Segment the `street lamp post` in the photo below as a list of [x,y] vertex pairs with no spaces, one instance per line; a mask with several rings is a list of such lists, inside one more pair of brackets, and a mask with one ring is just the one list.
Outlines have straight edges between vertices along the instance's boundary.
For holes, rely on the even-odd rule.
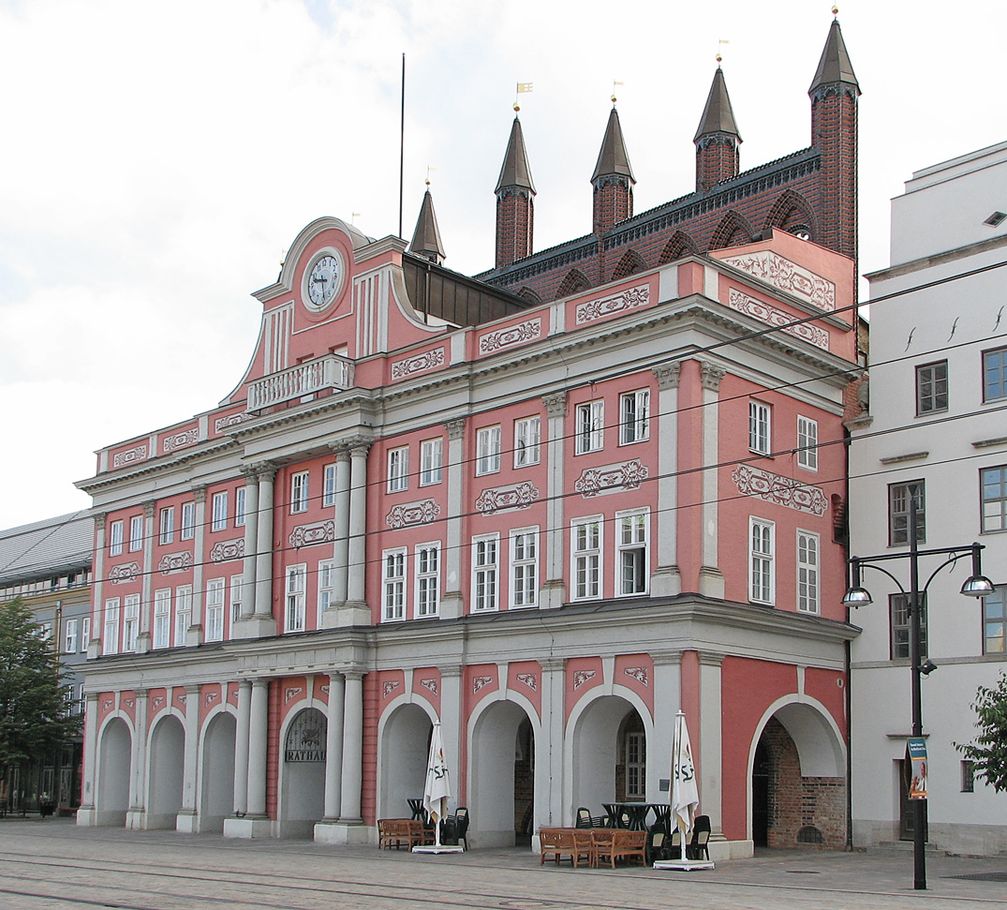
[[[922,550],[918,547],[917,524],[917,486],[907,488],[909,500],[908,519],[909,553],[890,553],[867,557],[854,557],[850,559],[851,585],[844,596],[843,604],[848,607],[869,606],[873,601],[869,593],[861,584],[862,568],[872,568],[888,576],[896,585],[904,597],[908,594],[908,609],[910,621],[910,642],[912,733],[913,738],[922,737],[921,677],[937,667],[928,660],[926,667],[921,665],[921,593],[925,594],[931,582],[944,567],[955,564],[961,555],[970,552],[972,559],[972,573],[962,586],[961,594],[977,598],[989,595],[993,590],[992,582],[981,573],[981,551],[985,547],[976,542],[969,545]],[[926,799],[913,799],[914,890],[926,890],[925,834],[926,818]],[[910,591],[906,591],[896,577],[875,562],[907,558],[910,562]],[[934,555],[944,555],[945,559],[930,576],[921,591],[919,584],[919,558]]]

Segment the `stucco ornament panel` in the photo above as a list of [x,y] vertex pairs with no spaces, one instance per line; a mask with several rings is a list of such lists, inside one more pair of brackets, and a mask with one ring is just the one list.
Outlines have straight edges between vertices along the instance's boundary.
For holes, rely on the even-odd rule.
[[156,712],[165,707],[166,703],[166,698],[162,695],[156,695],[151,700],[151,705],[154,712]]
[[487,686],[494,682],[493,677],[487,676],[476,676],[472,682],[472,689],[473,693],[477,693]]
[[762,251],[735,257],[727,258],[723,261],[761,280],[802,299],[820,309],[833,312],[836,307],[836,287],[833,282],[771,251]]
[[242,423],[252,418],[251,416],[243,411],[223,417],[215,418],[214,424],[215,432],[219,433],[228,428]]
[[611,296],[590,301],[578,305],[576,309],[576,324],[581,325],[586,324],[649,304],[649,286],[643,285]]
[[649,681],[647,669],[644,667],[635,666],[625,668],[624,672],[626,676],[628,676],[636,680],[644,686],[649,686]]
[[542,335],[542,319],[534,319],[519,324],[483,334],[478,338],[479,354],[495,353],[500,350],[536,340]]
[[540,490],[530,482],[522,482],[513,485],[488,489],[484,490],[475,502],[475,509],[483,514],[491,514],[497,512],[510,511],[529,508],[540,497]]
[[244,539],[237,539],[235,540],[218,542],[210,549],[210,558],[213,563],[218,563],[232,560],[244,557]]
[[123,467],[147,459],[147,444],[144,443],[118,453],[113,456],[113,468]]
[[335,537],[333,520],[326,520],[319,522],[311,523],[295,527],[287,538],[290,546],[297,548],[304,546],[333,542]]
[[396,381],[445,365],[446,357],[445,348],[441,347],[396,361],[391,363],[391,380]]
[[438,695],[438,681],[433,678],[426,678],[419,681],[419,685],[429,691],[434,695]]
[[436,519],[440,512],[440,506],[431,499],[394,506],[386,517],[385,522],[390,529],[399,529],[410,526],[429,523]]
[[198,428],[194,428],[167,436],[163,439],[162,448],[165,454],[173,452],[178,449],[187,447],[196,444],[199,439],[199,432]]
[[193,555],[191,551],[179,552],[181,553],[166,554],[161,557],[158,563],[158,571],[164,575],[176,574],[187,570],[193,566]]
[[575,482],[574,490],[586,498],[639,488],[641,482],[649,476],[649,470],[638,458],[627,462],[586,469]]
[[140,575],[140,566],[135,562],[125,563],[112,568],[109,573],[108,578],[111,584],[121,584],[130,582]]
[[587,683],[594,679],[597,675],[597,671],[593,670],[581,670],[575,672],[573,678],[573,685],[575,690],[577,690]]
[[537,691],[537,676],[533,673],[518,673],[515,678],[533,691]]
[[826,351],[829,349],[829,337],[827,332],[820,327],[805,323],[793,324],[795,317],[791,314],[778,309],[747,295],[736,289],[732,288],[729,293],[728,306],[734,310],[771,326],[778,327],[784,332]]
[[384,681],[382,688],[382,692],[383,698],[387,698],[399,688],[401,684],[400,681],[395,680],[393,681]]
[[284,702],[288,703],[292,700],[301,696],[304,692],[304,688],[300,686],[295,687],[289,687],[284,690]]
[[755,496],[772,503],[817,516],[823,516],[827,507],[827,499],[823,491],[817,487],[800,483],[796,480],[746,465],[740,465],[732,473],[731,477],[737,486],[738,491],[744,495]]

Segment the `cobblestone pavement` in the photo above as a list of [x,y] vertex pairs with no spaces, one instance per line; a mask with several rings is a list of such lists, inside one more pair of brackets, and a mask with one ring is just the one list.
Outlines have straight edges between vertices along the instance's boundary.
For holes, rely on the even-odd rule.
[[702,907],[717,910],[814,908],[821,910],[912,908],[963,910],[1007,902],[1007,856],[981,859],[928,853],[928,892],[912,891],[912,851],[898,847],[851,853],[767,852],[749,860],[720,863],[713,872],[675,873],[647,869],[587,870],[539,863],[538,857],[523,850],[472,851],[462,856],[423,857],[372,848],[335,848],[304,841],[234,841],[219,836],[77,828],[68,820],[10,819],[0,822],[0,908],[15,910],[78,910],[100,906],[128,910],[179,910],[193,908],[220,910],[387,910],[401,908],[504,910],[649,910]]

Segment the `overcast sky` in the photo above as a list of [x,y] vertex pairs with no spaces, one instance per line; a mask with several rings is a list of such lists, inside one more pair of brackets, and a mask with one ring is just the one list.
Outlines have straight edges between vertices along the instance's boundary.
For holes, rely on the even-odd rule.
[[[342,217],[375,238],[398,231],[399,99],[401,53],[407,53],[405,234],[411,236],[428,167],[449,268],[472,274],[493,265],[495,186],[510,125],[515,82],[533,82],[520,112],[536,185],[536,250],[590,231],[592,174],[614,85],[635,176],[638,213],[694,188],[694,134],[712,77],[720,38],[725,73],[741,135],[742,170],[810,145],[809,86],[833,16],[821,0],[716,0],[706,3],[574,0],[170,0],[0,0],[0,408],[6,428],[0,452],[0,527],[12,527],[90,505],[72,483],[95,473],[94,449],[208,410],[232,388],[247,364],[258,329],[260,306],[249,294],[275,280],[282,255],[301,227],[321,214]],[[860,271],[888,265],[889,202],[913,170],[1007,138],[1001,41],[1007,30],[1007,3],[978,0],[895,2],[844,0],[839,17],[860,85]]]

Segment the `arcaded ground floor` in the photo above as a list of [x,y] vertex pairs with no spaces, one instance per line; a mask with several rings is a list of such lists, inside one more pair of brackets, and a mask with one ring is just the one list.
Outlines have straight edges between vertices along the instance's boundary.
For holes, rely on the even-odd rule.
[[0,820],[0,907],[64,910],[98,906],[128,907],[143,910],[212,906],[218,910],[397,910],[404,907],[485,910],[577,910],[618,907],[627,910],[708,907],[731,910],[787,907],[796,910],[896,910],[934,907],[967,910],[1002,902],[1007,874],[1007,856],[975,859],[928,853],[928,892],[912,892],[912,852],[891,848],[852,853],[837,852],[757,851],[755,858],[719,863],[714,871],[684,875],[634,867],[610,871],[539,865],[538,858],[515,848],[471,852],[462,856],[420,857],[368,847],[331,847],[304,840],[264,840],[238,844],[219,835],[79,828],[64,820]]

